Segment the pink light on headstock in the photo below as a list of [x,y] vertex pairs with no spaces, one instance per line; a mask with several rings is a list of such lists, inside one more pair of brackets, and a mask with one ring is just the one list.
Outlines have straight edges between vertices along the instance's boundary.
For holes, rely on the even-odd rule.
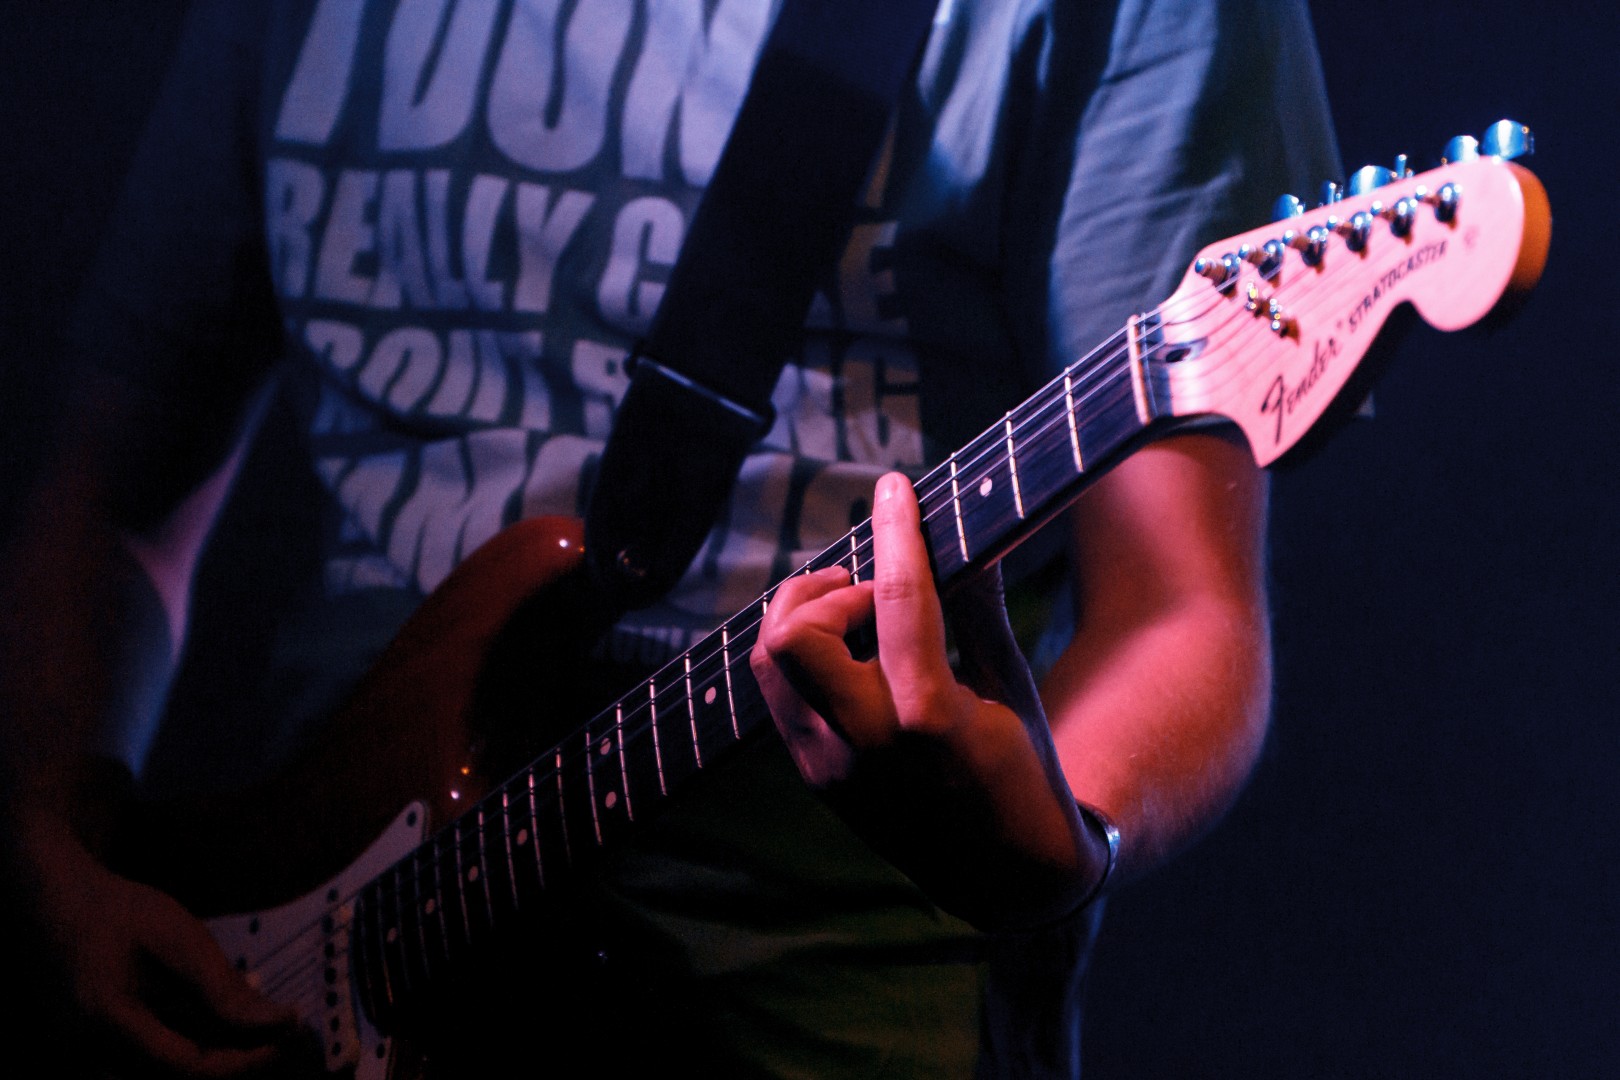
[[1497,158],[1477,158],[1446,165],[1207,247],[1153,321],[1151,349],[1142,347],[1144,324],[1135,325],[1144,392],[1155,415],[1224,415],[1242,427],[1258,464],[1270,464],[1308,431],[1347,382],[1394,308],[1408,302],[1435,328],[1451,331],[1475,324],[1504,300],[1532,288],[1545,265],[1551,215],[1543,187],[1529,170]]

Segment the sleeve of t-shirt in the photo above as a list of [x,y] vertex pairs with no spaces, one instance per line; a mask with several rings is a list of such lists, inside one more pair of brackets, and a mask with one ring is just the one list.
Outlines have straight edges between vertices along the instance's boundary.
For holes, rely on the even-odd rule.
[[71,339],[74,359],[115,388],[119,445],[126,448],[124,490],[132,515],[156,512],[200,479],[225,453],[252,389],[264,379],[281,337],[263,255],[256,122],[263,5],[242,0],[199,0],[189,11],[176,52],[78,307]]
[[[1066,27],[1077,19],[1054,4],[1045,76],[1051,105],[1027,153],[1051,153],[1053,142],[1073,146],[1065,187],[1045,197],[1055,213],[1049,258],[1014,263],[1042,268],[1046,280],[1015,292],[1042,306],[1019,321],[1042,336],[1028,348],[1048,377],[1121,328],[1129,316],[1166,300],[1201,246],[1264,223],[1277,196],[1290,191],[1303,195],[1341,174],[1310,20],[1302,1],[1284,0],[1239,4],[1202,0],[1125,0],[1117,9],[1101,70],[1078,117],[1064,116],[1065,66],[1087,63],[1086,43],[1065,41]],[[1069,123],[1069,135],[1052,127]]]

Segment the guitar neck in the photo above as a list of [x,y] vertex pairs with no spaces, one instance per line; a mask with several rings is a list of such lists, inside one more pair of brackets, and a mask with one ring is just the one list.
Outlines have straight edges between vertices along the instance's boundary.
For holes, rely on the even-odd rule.
[[[367,1012],[381,1024],[458,955],[544,906],[577,867],[749,737],[770,727],[768,713],[748,666],[748,656],[773,589],[553,747],[361,892],[355,915],[356,966]],[[1123,332],[1005,416],[916,484],[925,538],[942,591],[969,572],[989,565],[1066,506],[1146,429]],[[858,581],[873,573],[870,518],[804,565],[805,572],[841,565]]]

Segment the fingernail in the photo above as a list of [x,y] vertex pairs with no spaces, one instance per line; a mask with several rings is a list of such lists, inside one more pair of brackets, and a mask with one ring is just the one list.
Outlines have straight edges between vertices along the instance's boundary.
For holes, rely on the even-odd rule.
[[879,479],[875,497],[878,502],[886,501],[894,496],[897,492],[898,486],[902,481],[897,474],[886,474]]

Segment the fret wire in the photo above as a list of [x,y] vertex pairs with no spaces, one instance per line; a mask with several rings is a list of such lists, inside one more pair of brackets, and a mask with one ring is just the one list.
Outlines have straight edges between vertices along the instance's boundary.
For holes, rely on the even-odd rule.
[[1066,405],[1065,410],[1070,442],[1072,447],[1076,474],[1084,474],[1084,467],[1073,393],[1073,381],[1070,372],[1065,371],[1063,378],[1064,382]]
[[[536,874],[539,886],[543,892],[546,886],[538,806],[537,777],[533,767],[526,771],[527,778],[530,839],[534,856]],[[563,832],[566,839],[566,826]]]
[[435,833],[431,840],[433,851],[431,862],[433,870],[433,889],[440,936],[447,958],[449,954],[449,936],[445,923],[444,909],[441,882],[442,857],[439,850],[439,834]]
[[486,819],[484,810],[480,807],[477,812],[477,823],[478,881],[484,901],[489,926],[493,927],[495,922],[493,898],[490,888],[487,852],[487,840],[485,831]]
[[627,819],[633,823],[634,815],[623,728],[623,706],[622,699],[614,705],[615,717],[615,735],[617,743],[617,754],[620,770],[622,791]]
[[594,781],[596,758],[596,740],[587,726],[585,733],[587,746],[585,760],[585,771],[587,783],[587,789],[596,844],[600,847],[604,843],[597,803],[596,787]]
[[741,735],[738,724],[732,684],[729,631],[730,622],[728,621],[721,626],[722,659],[727,705],[733,734],[735,738],[740,739]]
[[647,683],[648,692],[649,722],[651,730],[654,750],[655,766],[659,782],[660,795],[667,796],[668,792],[662,756],[657,713],[656,688],[653,680],[649,679]]
[[1007,460],[1013,489],[1015,510],[1020,521],[1026,517],[1014,450],[1013,427],[1010,411],[1004,418],[1004,425],[1006,433],[1006,446]]
[[522,908],[518,888],[516,866],[513,852],[509,794],[507,789],[503,787],[501,794],[503,829],[503,839],[508,875],[508,880],[514,913]]
[[457,841],[453,846],[457,888],[458,906],[460,910],[464,944],[471,946],[472,936],[465,886],[465,874],[462,856],[462,851],[458,834]]
[[701,770],[704,766],[698,734],[695,704],[692,692],[690,650],[683,655],[684,665],[684,683],[690,729],[696,767]]
[[564,845],[565,859],[571,865],[574,861],[572,853],[570,829],[567,820],[562,747],[560,743],[555,751],[554,765],[557,790],[557,800]]
[[953,452],[949,460],[951,498],[955,513],[956,521],[956,530],[959,542],[961,555],[964,565],[970,559],[960,501],[960,494],[957,473],[956,456]]

